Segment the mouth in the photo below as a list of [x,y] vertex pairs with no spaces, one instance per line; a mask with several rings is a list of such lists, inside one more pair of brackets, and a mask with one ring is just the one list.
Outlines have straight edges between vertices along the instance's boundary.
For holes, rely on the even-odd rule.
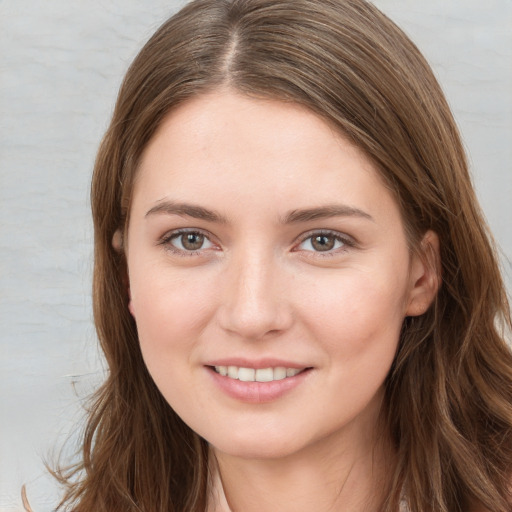
[[278,366],[279,367],[258,368],[258,369],[246,367],[232,366],[209,366],[213,371],[222,376],[227,378],[244,382],[270,382],[282,380],[296,376],[311,369],[310,367],[302,368],[290,368]]

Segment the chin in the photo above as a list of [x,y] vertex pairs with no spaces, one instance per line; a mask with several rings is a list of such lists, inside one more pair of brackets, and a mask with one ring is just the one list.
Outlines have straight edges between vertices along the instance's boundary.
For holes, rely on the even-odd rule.
[[294,429],[291,425],[281,426],[287,428],[279,428],[275,425],[264,426],[260,424],[256,431],[252,428],[243,429],[239,428],[225,431],[206,439],[214,450],[236,458],[249,459],[263,459],[270,460],[285,459],[301,454],[306,455],[309,450],[317,451],[326,440],[332,449],[332,443],[337,436],[335,432],[324,432],[316,430],[311,431],[303,426]]
[[209,443],[215,452],[221,452],[229,456],[242,459],[260,459],[271,460],[284,459],[293,455],[301,450],[301,446],[291,444],[289,438],[285,444],[279,440],[270,440],[266,439],[250,440],[245,441],[241,439],[239,440],[215,444]]

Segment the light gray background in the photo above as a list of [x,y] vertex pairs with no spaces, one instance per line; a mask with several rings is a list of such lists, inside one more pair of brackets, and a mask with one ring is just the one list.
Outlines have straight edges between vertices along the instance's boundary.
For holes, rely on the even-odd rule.
[[[102,377],[91,318],[90,282],[92,262],[92,236],[89,215],[88,188],[95,152],[108,121],[123,73],[138,49],[164,19],[184,1],[158,0],[0,0],[0,432],[0,512],[21,511],[20,488],[26,482],[33,509],[42,512],[53,510],[59,492],[51,479],[46,476],[42,461],[67,435],[75,433],[81,400]],[[490,224],[503,251],[509,289],[511,281],[512,239],[511,216],[512,174],[512,0],[374,0],[377,5],[408,32],[430,60],[446,92],[459,123],[471,158],[475,185]]]

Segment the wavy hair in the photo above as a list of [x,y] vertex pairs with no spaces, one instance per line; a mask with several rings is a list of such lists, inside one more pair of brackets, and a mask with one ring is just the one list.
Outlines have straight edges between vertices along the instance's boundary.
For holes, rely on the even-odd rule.
[[397,512],[401,496],[405,495],[411,512],[467,512],[475,503],[491,512],[511,511],[512,439],[512,356],[504,337],[511,327],[510,309],[499,269],[496,251],[475,197],[460,136],[446,100],[428,64],[408,37],[374,6],[363,0],[194,0],[161,26],[136,57],[124,79],[112,118],[96,159],[91,194],[95,233],[93,301],[96,329],[110,372],[90,404],[80,464],[57,472],[67,491],[59,508],[79,512],[145,511],[150,512],[205,512],[209,498],[208,451],[206,442],[185,425],[160,394],[147,371],[140,352],[135,323],[128,310],[126,261],[123,253],[112,248],[113,235],[127,226],[132,190],[142,152],[168,112],[190,98],[225,86],[252,97],[271,98],[303,105],[333,125],[371,158],[398,201],[412,249],[417,250],[423,234],[430,229],[439,235],[442,285],[433,305],[423,316],[405,319],[396,357],[386,382],[385,424],[391,433],[397,456],[390,473],[390,485],[382,512]]

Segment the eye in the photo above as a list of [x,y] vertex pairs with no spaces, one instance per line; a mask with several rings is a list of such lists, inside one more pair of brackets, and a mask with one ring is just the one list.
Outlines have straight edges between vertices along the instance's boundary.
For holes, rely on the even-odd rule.
[[316,232],[306,238],[297,246],[297,250],[301,250],[315,252],[333,252],[344,247],[354,245],[347,239],[338,234],[330,232]]
[[171,249],[177,252],[193,253],[213,247],[213,243],[208,238],[205,234],[197,231],[182,231],[173,233],[166,237],[162,241],[163,243],[171,246]]

